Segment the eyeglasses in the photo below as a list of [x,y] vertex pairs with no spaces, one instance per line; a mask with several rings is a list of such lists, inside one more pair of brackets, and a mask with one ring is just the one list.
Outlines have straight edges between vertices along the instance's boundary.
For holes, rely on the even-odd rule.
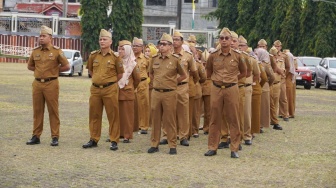
[[159,45],[162,46],[160,45],[164,46],[171,45],[168,43],[164,43],[160,42]]
[[173,41],[181,41],[181,39],[173,39]]
[[133,47],[142,47],[142,45],[133,45]]
[[244,44],[240,44],[239,46],[241,47],[246,46],[248,45]]
[[221,40],[225,40],[223,39],[228,40],[231,38],[229,36],[223,37],[225,36],[221,36],[220,39]]

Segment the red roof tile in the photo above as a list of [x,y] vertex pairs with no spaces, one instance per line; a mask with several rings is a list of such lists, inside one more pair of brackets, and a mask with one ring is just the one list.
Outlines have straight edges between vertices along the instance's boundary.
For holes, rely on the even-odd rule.
[[[54,3],[44,2],[37,3],[33,2],[35,3],[17,3],[14,8],[20,12],[37,13],[42,14],[49,9],[54,7],[58,9],[62,12],[63,10],[63,3],[58,3],[52,2]],[[68,3],[68,15],[71,15],[76,16],[77,14],[78,9],[80,9],[80,4],[74,3]]]

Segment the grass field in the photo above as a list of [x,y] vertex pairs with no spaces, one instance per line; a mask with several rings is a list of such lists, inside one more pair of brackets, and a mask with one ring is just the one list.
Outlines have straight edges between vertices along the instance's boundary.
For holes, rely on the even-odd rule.
[[0,63],[0,170],[0,187],[143,187],[273,187],[336,187],[336,120],[336,90],[328,91],[324,89],[303,90],[300,86],[297,90],[297,100],[296,117],[288,122],[280,121],[283,131],[276,131],[272,129],[266,129],[264,133],[256,136],[252,146],[243,146],[239,159],[231,159],[229,149],[218,150],[218,155],[211,157],[204,157],[207,147],[207,137],[201,133],[199,138],[190,140],[190,147],[177,146],[178,155],[172,156],[168,155],[168,146],[160,146],[160,152],[153,154],[147,154],[147,150],[150,146],[150,135],[140,135],[134,132],[134,138],[130,144],[119,143],[119,150],[115,151],[108,150],[110,143],[105,142],[108,132],[108,123],[104,113],[102,136],[97,148],[83,150],[81,145],[89,141],[88,116],[88,105],[90,81],[85,70],[83,77],[60,77],[60,108],[61,128],[60,145],[56,147],[50,147],[50,132],[48,114],[46,110],[44,129],[41,139],[41,144],[29,146],[24,143],[31,138],[33,117],[32,108],[31,86],[33,79],[33,72],[28,71],[25,64],[10,64]]

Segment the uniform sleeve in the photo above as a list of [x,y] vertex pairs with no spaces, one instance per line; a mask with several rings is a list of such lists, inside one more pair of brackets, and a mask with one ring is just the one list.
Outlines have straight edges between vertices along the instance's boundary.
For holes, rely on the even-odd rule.
[[153,64],[154,58],[151,58],[149,62],[149,65],[148,70],[149,74],[153,74]]
[[247,72],[250,73],[252,72],[252,64],[251,60],[249,56],[245,55],[246,62]]
[[88,59],[87,66],[86,64],[86,69],[87,69],[92,72],[93,72],[93,56],[91,53]]
[[120,57],[116,57],[116,63],[115,61],[116,70],[117,74],[121,74],[124,73],[124,70],[122,61]]
[[207,77],[210,78],[212,74],[213,70],[213,54],[210,54],[210,55],[207,61],[206,65]]
[[197,71],[196,63],[193,57],[192,56],[191,54],[188,62],[188,67],[189,65],[188,70],[191,70],[189,71],[193,72]]
[[59,52],[58,61],[59,63],[62,67],[68,65],[69,63],[67,59],[64,54],[64,52],[60,49],[59,48]]
[[177,62],[177,73],[180,75],[186,75],[185,71],[182,64],[181,65],[181,61],[179,59],[175,62]]
[[33,58],[34,56],[34,52],[32,53],[31,54],[28,60],[28,66],[35,67],[35,63]]
[[261,72],[260,75],[260,79],[261,77],[260,84],[262,88],[264,84],[268,81],[266,71],[265,73],[265,69],[263,65],[261,64],[259,64],[260,72]]
[[199,64],[198,69],[199,74],[200,78],[199,82],[202,83],[204,83],[206,80],[206,75],[204,66],[201,64]]
[[268,64],[267,67],[267,73],[269,85],[272,85],[275,79],[274,74],[274,73],[270,64]]
[[136,65],[133,70],[132,75],[134,83],[133,82],[134,88],[135,90],[138,86],[141,80],[140,75],[140,69],[138,65]]
[[286,74],[289,74],[290,67],[290,63],[289,58],[286,54],[282,55],[284,56],[285,63],[284,61],[285,64]]
[[260,69],[259,69],[257,61],[255,59],[251,59],[251,61],[253,65],[253,70],[252,74],[255,75],[261,74],[260,73]]

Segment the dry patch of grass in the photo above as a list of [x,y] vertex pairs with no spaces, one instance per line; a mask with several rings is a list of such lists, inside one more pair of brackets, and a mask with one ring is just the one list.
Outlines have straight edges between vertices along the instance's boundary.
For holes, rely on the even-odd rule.
[[266,133],[258,135],[253,141],[253,146],[243,146],[239,160],[230,159],[230,150],[218,150],[218,155],[213,157],[203,157],[203,153],[207,151],[207,137],[201,133],[199,138],[190,140],[190,147],[178,146],[176,156],[168,156],[168,146],[160,146],[160,152],[153,154],[145,153],[150,145],[150,135],[140,135],[134,132],[134,138],[130,144],[119,143],[119,150],[115,152],[109,150],[109,143],[105,142],[108,131],[108,123],[104,113],[102,136],[97,148],[83,150],[81,146],[89,140],[88,120],[88,106],[90,82],[86,75],[82,77],[60,77],[60,106],[61,130],[60,145],[56,147],[50,147],[50,132],[48,114],[45,114],[44,132],[41,137],[41,145],[28,146],[24,143],[31,137],[32,127],[32,114],[31,83],[33,79],[33,73],[27,70],[25,64],[8,64],[0,63],[0,114],[1,120],[0,149],[0,165],[2,171],[0,177],[0,187],[336,187],[336,148],[334,144],[336,131],[335,127],[336,91],[328,91],[321,89],[303,90],[297,89],[297,108],[296,117],[288,122],[280,121],[284,131],[276,131],[272,129],[266,129]]

